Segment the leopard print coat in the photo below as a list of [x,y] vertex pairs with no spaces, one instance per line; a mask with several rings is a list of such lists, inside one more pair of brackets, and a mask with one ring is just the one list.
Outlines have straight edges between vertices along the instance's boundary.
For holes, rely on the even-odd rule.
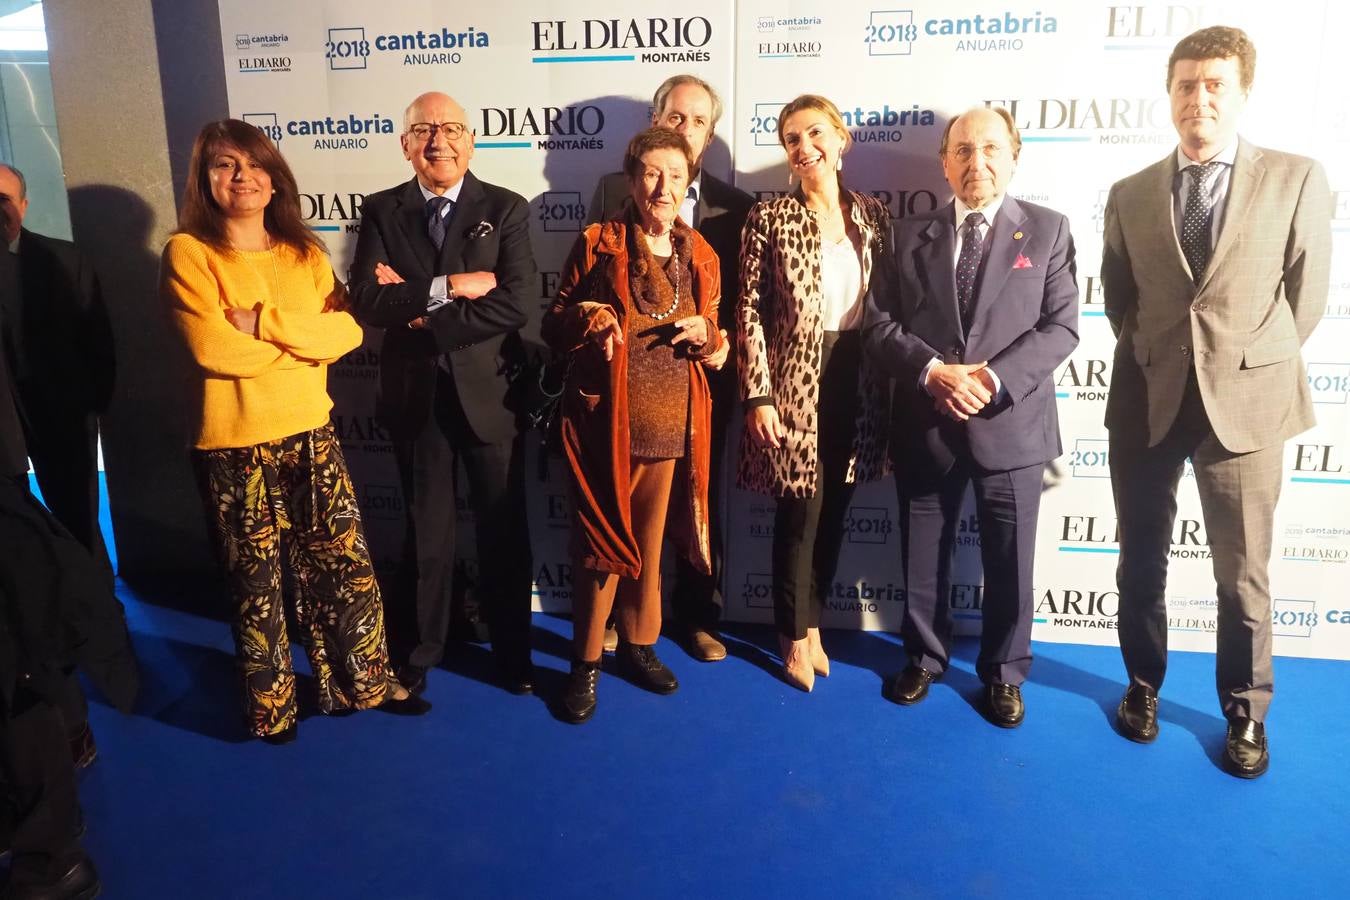
[[[822,344],[821,237],[816,213],[808,209],[799,191],[791,195],[759,202],[751,210],[742,232],[741,267],[741,301],[739,306],[740,388],[743,402],[768,396],[776,408],[788,435],[780,448],[760,448],[743,433],[737,482],[741,488],[775,496],[809,497],[814,494],[817,478],[818,444],[817,425]],[[860,402],[846,481],[873,481],[886,473],[886,429],[889,416],[888,380],[864,355],[858,386]],[[866,292],[878,266],[884,266],[892,242],[887,208],[874,198],[849,191],[851,216],[863,239],[862,282]]]

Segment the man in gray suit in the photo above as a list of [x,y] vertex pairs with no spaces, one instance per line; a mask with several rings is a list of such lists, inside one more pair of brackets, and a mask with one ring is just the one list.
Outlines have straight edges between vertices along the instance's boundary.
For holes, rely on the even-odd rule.
[[1106,422],[1110,435],[1110,465],[1119,529],[1119,638],[1130,683],[1116,715],[1119,728],[1128,739],[1148,743],[1157,736],[1157,693],[1165,676],[1167,644],[1166,566],[1179,480],[1187,457],[1193,464],[1217,582],[1217,688],[1228,727],[1222,763],[1231,774],[1251,779],[1265,773],[1269,760],[1263,721],[1273,692],[1269,574],[1274,509],[1280,492],[1284,441],[1315,424],[1300,348],[1324,312],[1328,294],[1330,255],[1330,193],[1324,170],[1313,160],[1253,146],[1238,136],[1237,125],[1252,84],[1256,50],[1242,30],[1211,26],[1180,40],[1169,59],[1167,85],[1180,144],[1175,153],[1114,185],[1107,200],[1102,275],[1107,316],[1118,338]]

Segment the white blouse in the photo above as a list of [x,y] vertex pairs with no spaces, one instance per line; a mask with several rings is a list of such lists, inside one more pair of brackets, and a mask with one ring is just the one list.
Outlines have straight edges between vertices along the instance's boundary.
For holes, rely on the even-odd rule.
[[861,259],[852,241],[846,237],[837,244],[822,243],[821,271],[822,303],[822,322],[824,331],[841,331],[856,330],[861,324],[864,309],[863,298]]

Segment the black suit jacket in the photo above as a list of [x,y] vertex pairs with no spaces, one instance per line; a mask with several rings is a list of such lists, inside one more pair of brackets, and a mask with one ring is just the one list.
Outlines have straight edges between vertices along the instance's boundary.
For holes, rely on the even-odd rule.
[[[363,324],[384,328],[377,415],[397,440],[412,440],[427,421],[434,403],[437,358],[448,354],[458,398],[473,432],[485,443],[509,439],[517,433],[517,413],[508,401],[509,378],[522,362],[523,347],[517,332],[528,321],[527,299],[537,290],[534,280],[537,270],[530,243],[527,204],[522,196],[465,174],[459,200],[449,219],[445,243],[438,254],[426,232],[425,201],[416,180],[367,196],[362,208],[362,222],[349,280],[353,312]],[[454,300],[431,313],[427,329],[410,329],[407,323],[426,314],[431,281],[436,275],[492,270],[498,286],[478,300]],[[379,262],[388,264],[406,280],[400,285],[378,285],[374,272]]]
[[[701,177],[701,189],[696,210],[697,229],[718,256],[721,276],[722,296],[719,308],[719,323],[733,343],[733,349],[723,373],[730,371],[735,359],[734,344],[737,335],[736,316],[739,303],[739,258],[742,227],[754,200],[749,194],[718,179],[705,171]],[[613,218],[622,212],[631,196],[629,181],[621,171],[601,177],[588,212],[588,224]]]
[[28,465],[23,423],[21,418],[19,401],[14,384],[11,362],[15,338],[10,329],[12,312],[17,309],[18,284],[16,263],[8,252],[0,247],[0,478],[26,478]]
[[19,394],[34,425],[43,420],[93,416],[106,411],[111,398],[115,367],[111,325],[93,269],[72,243],[22,230],[19,242],[18,267],[19,301],[9,325],[13,335],[15,358],[11,360]]

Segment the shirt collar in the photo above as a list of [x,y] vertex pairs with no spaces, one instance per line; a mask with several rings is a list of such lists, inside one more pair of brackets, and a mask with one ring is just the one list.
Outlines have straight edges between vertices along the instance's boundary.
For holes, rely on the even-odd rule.
[[462,178],[452,187],[447,190],[444,194],[438,195],[434,192],[430,190],[421,182],[419,177],[417,183],[425,201],[429,201],[433,197],[438,196],[442,196],[448,199],[453,203],[457,203],[459,196],[464,184],[464,179]]
[[[1222,163],[1230,167],[1235,164],[1238,142],[1235,140],[1227,147],[1207,161]],[[1184,171],[1187,167],[1198,164],[1187,156],[1179,144],[1176,150],[1178,171]]]
[[18,254],[20,241],[22,232],[15,236],[14,240],[8,243],[8,249],[11,254]]
[[[1006,196],[1002,194],[994,201],[978,211],[984,215],[986,223],[991,226]],[[967,206],[958,196],[955,200],[955,224],[958,229],[962,226],[968,214],[974,210]]]
[[686,198],[693,200],[696,204],[701,196],[701,173],[691,180],[688,187]]

